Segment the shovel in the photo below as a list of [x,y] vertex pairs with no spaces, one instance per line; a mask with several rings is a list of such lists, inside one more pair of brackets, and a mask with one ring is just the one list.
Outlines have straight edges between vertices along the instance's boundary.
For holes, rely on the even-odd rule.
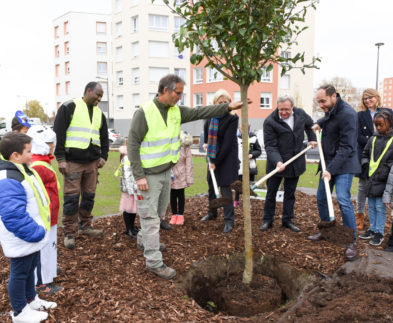
[[[280,169],[279,167],[278,167],[274,169],[274,170],[267,174],[250,187],[250,194],[254,196],[258,196],[257,195],[253,190],[257,188],[259,186],[264,182],[277,173]],[[283,165],[286,166],[288,165],[312,148],[311,144],[304,149],[300,152],[285,162]],[[240,194],[242,194],[242,182],[240,181],[234,181],[236,182],[232,183],[230,187]]]
[[218,208],[221,207],[228,205],[232,203],[232,199],[227,197],[221,197],[219,193],[217,184],[214,172],[210,167],[210,161],[208,158],[208,164],[211,177],[213,184],[214,190],[216,197],[216,199],[210,200],[209,203],[209,208],[212,209]]
[[[334,213],[331,191],[330,188],[329,181],[325,176],[324,181],[324,182],[327,199],[329,215],[330,222],[323,222],[325,223],[321,226],[330,226],[334,225],[334,218],[335,220]],[[316,133],[318,147],[320,158],[322,170],[322,173],[326,171],[326,165],[323,153],[320,134],[320,131],[317,130]]]

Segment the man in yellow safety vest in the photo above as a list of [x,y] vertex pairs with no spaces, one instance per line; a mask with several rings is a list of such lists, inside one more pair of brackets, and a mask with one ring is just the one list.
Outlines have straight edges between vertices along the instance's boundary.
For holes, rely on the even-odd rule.
[[91,212],[93,208],[96,187],[98,176],[98,169],[103,167],[108,157],[109,145],[107,124],[105,116],[98,106],[103,94],[102,86],[96,82],[91,82],[86,85],[83,98],[77,98],[63,103],[58,110],[54,124],[57,140],[55,155],[58,162],[59,171],[63,174],[64,182],[63,224],[64,230],[64,244],[66,248],[71,249],[75,248],[75,236],[78,217],[80,222],[79,234],[90,236],[103,236],[103,230],[94,229],[91,225],[92,216]]

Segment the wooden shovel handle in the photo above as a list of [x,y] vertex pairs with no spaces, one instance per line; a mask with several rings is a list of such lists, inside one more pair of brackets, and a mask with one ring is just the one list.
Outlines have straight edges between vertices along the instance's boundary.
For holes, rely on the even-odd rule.
[[212,180],[215,194],[217,198],[220,198],[220,194],[219,193],[217,184],[214,172],[210,167],[211,163],[210,165],[210,161],[208,158],[208,165]]

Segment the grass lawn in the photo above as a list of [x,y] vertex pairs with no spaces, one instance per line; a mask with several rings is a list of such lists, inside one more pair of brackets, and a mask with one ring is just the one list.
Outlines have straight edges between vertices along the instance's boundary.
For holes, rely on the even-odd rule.
[[[119,152],[109,152],[109,158],[104,168],[99,171],[99,182],[97,188],[93,213],[96,216],[119,213],[118,212],[120,197],[120,178],[113,175],[119,164]],[[186,189],[186,197],[190,197],[197,194],[206,193],[208,189],[206,178],[207,167],[206,162],[204,157],[193,157],[194,173],[194,185]],[[316,174],[317,164],[308,164],[306,172],[301,176],[297,187],[308,187],[317,188],[319,178]],[[265,175],[265,161],[257,160],[259,173],[256,179],[258,179]],[[354,180],[351,191],[352,195],[356,195],[358,183],[358,179],[354,177]],[[62,211],[63,197],[61,189],[60,194],[60,214]],[[62,175],[58,173],[58,177],[62,186]],[[55,168],[57,171],[57,165],[55,164]]]

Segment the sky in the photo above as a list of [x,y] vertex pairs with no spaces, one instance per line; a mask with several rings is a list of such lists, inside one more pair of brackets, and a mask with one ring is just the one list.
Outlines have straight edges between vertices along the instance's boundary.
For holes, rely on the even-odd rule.
[[[27,100],[38,99],[48,114],[55,110],[53,39],[52,20],[69,11],[111,13],[111,0],[16,0],[8,1],[2,0],[0,4],[0,90],[2,104],[0,110],[0,117],[10,117],[19,109],[23,108]],[[328,80],[336,76],[350,79],[355,87],[375,87],[376,77],[377,48],[374,43],[383,42],[384,46],[380,47],[380,60],[379,81],[386,77],[393,77],[393,0],[321,0],[317,7],[315,25],[315,55],[320,56],[322,60],[319,64],[320,69],[314,71],[314,85],[318,86],[323,80]]]

